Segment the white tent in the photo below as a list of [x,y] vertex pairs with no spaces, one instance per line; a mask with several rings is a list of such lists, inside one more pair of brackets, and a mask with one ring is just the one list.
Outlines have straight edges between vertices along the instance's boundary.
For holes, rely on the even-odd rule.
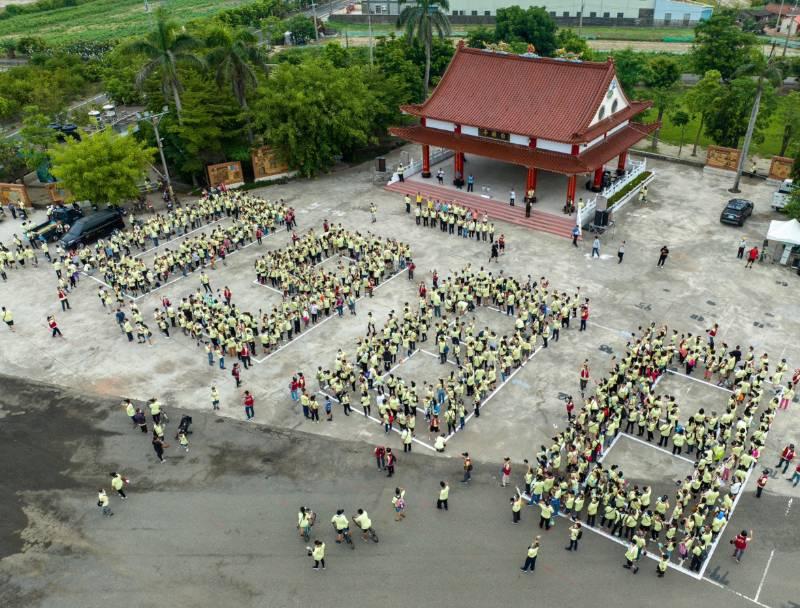
[[771,221],[768,232],[767,239],[773,241],[785,243],[793,245],[800,245],[800,222],[795,219],[787,221]]
[[771,221],[767,236],[767,240],[779,242],[784,244],[784,250],[779,262],[784,265],[787,264],[794,245],[800,245],[800,221],[793,219],[788,221]]

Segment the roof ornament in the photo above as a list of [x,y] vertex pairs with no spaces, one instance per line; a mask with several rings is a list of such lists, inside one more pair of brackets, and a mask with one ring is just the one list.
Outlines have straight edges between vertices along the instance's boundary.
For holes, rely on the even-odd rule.
[[465,47],[465,42],[463,39],[459,39],[459,40],[457,43],[457,49],[461,50],[462,49]]
[[526,52],[521,54],[520,56],[528,58],[538,58],[540,57],[536,52],[534,45],[529,43],[527,46],[527,48]]

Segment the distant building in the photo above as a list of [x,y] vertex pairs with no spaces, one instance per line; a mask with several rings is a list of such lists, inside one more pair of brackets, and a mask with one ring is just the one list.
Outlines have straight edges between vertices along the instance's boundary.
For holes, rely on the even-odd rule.
[[[487,22],[492,23],[498,9],[516,5],[526,8],[530,6],[542,6],[561,25],[576,25],[582,18],[583,25],[604,25],[692,27],[702,20],[710,18],[713,8],[687,0],[541,0],[530,2],[515,0],[450,0],[449,16],[454,23]],[[401,4],[394,0],[364,0],[361,4],[364,16],[368,12],[374,15],[397,15],[405,5]]]

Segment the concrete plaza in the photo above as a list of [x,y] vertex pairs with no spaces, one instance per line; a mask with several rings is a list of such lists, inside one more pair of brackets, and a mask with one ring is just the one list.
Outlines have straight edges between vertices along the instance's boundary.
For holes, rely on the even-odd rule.
[[[416,226],[399,196],[372,184],[371,164],[255,192],[269,199],[285,198],[298,212],[298,234],[327,220],[410,243],[417,269],[414,282],[401,273],[357,304],[358,315],[329,319],[243,373],[244,387],[236,390],[230,371],[208,366],[204,350],[179,332],[168,340],[155,334],[153,346],[130,344],[96,298],[98,282],[85,276],[70,296],[72,311],[60,312],[52,268],[14,270],[0,287],[0,304],[14,310],[16,333],[0,327],[0,436],[3,452],[3,513],[9,513],[0,536],[0,606],[176,605],[304,606],[441,605],[484,606],[538,600],[548,606],[614,601],[619,606],[657,605],[665,591],[674,605],[791,607],[800,595],[800,585],[792,576],[798,552],[797,490],[778,475],[756,501],[752,478],[727,530],[754,529],[755,538],[741,565],[731,561],[724,538],[700,581],[673,572],[657,580],[649,561],[636,578],[622,568],[624,548],[588,531],[576,556],[565,552],[566,526],[562,520],[546,536],[535,575],[518,572],[539,515],[529,508],[520,527],[511,526],[507,491],[496,487],[500,461],[509,455],[521,476],[521,463],[567,424],[562,396],[577,393],[579,364],[588,358],[594,377],[601,377],[637,328],[652,321],[684,332],[701,333],[715,322],[721,326],[717,340],[769,352],[771,363],[786,358],[792,368],[800,366],[797,275],[771,262],[747,270],[735,254],[740,236],[760,246],[770,220],[780,217],[769,209],[772,187],[745,178],[742,195],[755,202],[755,212],[742,229],[718,223],[731,180],[680,165],[647,161],[658,172],[646,205],[630,204],[618,217],[615,229],[601,237],[601,258],[590,259],[591,237],[575,249],[568,240],[506,224],[496,225],[507,241],[506,253],[492,271],[546,279],[561,291],[579,292],[592,301],[588,332],[565,330],[559,341],[538,352],[450,442],[443,456],[417,444],[409,457],[401,453],[396,481],[377,474],[370,453],[378,442],[403,452],[399,436],[358,415],[346,417],[336,408],[333,422],[308,423],[288,396],[291,375],[302,370],[316,391],[316,367],[332,367],[338,349],[353,353],[356,338],[365,334],[367,310],[380,326],[390,311],[415,302],[418,282],[465,267],[488,265],[489,245]],[[133,432],[118,405],[121,396],[142,400],[157,395],[175,420],[181,410],[196,417],[190,454],[170,448],[166,465],[157,464],[148,441]],[[263,252],[288,245],[290,234],[282,230],[209,271],[213,290],[230,287],[234,301],[252,312],[278,305],[281,295],[254,282],[254,262]],[[608,456],[624,466],[629,481],[668,489],[683,467],[626,438]],[[359,506],[369,510],[382,541],[376,546],[359,543],[353,554],[334,543],[327,522],[339,504],[349,512]],[[317,532],[328,544],[329,570],[315,574],[293,527],[298,505],[309,504],[321,514]],[[116,467],[134,480],[129,502],[112,501],[115,517],[103,519],[94,504],[97,490]],[[763,465],[773,466],[782,445],[799,440],[797,404],[779,413],[770,435]],[[195,273],[135,302],[149,321],[163,294],[176,302],[201,286]],[[715,399],[713,393],[669,377],[663,386],[682,401],[682,416]],[[419,352],[397,372],[443,378],[453,367]],[[389,500],[397,483],[409,489],[409,519],[394,523]],[[463,450],[477,458],[476,479],[468,490],[457,487]],[[453,509],[444,515],[433,508],[439,479],[451,481]],[[242,389],[256,395],[256,425],[243,423]],[[498,313],[480,309],[476,323],[502,329],[505,319]],[[66,339],[51,339],[45,315],[55,314]],[[222,411],[212,414],[209,390],[215,382],[222,393]],[[20,224],[7,220],[0,225],[0,240],[7,243]],[[656,268],[657,253],[664,243],[671,249],[665,268]],[[378,222],[370,223],[369,204],[378,205]],[[617,247],[625,240],[624,263],[617,264]]]

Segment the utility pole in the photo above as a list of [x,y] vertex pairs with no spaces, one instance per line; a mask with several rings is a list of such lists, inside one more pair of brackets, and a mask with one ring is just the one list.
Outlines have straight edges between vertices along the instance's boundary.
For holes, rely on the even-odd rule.
[[[764,72],[762,71],[759,75],[757,83],[756,95],[753,104],[745,137],[738,164],[734,184],[728,191],[735,194],[740,192],[739,186],[742,173],[743,173],[755,125],[758,115],[764,83]],[[767,62],[767,68],[773,63],[773,56],[775,48],[775,44],[773,44]]]
[[147,121],[152,125],[164,172],[166,183],[171,200],[176,201],[163,149],[162,140],[159,133],[158,126],[161,119],[169,113],[169,106],[163,106],[162,111],[158,113],[154,113],[147,111],[141,113],[137,113],[136,117],[138,121]]
[[[782,55],[784,57],[786,56],[789,40],[791,29],[792,29],[791,25],[792,19],[787,27],[786,35],[783,48]],[[790,11],[790,15],[795,16],[797,12],[797,8],[798,4],[797,0],[795,0],[794,9]]]
[[373,64],[373,35],[371,21],[371,8],[369,0],[367,2],[368,28],[368,33],[369,39],[368,43],[369,51],[369,61],[371,67]]
[[312,5],[314,26],[315,40],[318,44],[319,40],[319,34],[317,24],[317,20],[316,7],[317,5],[314,1],[311,5],[311,7]]
[[585,7],[585,1],[581,0],[580,13],[579,11],[578,33],[579,37],[581,36],[583,19]]

